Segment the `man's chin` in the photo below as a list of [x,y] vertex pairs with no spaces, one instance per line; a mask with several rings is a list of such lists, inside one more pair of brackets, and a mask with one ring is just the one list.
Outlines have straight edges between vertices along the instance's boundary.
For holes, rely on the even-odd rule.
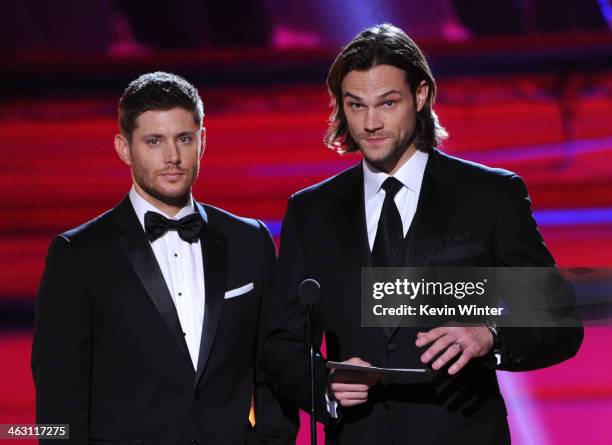
[[362,151],[364,157],[367,162],[371,165],[381,170],[384,170],[384,166],[389,164],[391,161],[391,156],[387,153],[378,153],[378,155],[368,152]]
[[164,191],[158,190],[147,192],[152,196],[158,201],[166,205],[171,206],[176,208],[183,207],[187,204],[191,193],[190,189],[184,190],[168,191]]
[[165,195],[159,200],[166,204],[171,205],[177,207],[182,207],[186,205],[190,197],[190,193],[189,192],[178,195]]

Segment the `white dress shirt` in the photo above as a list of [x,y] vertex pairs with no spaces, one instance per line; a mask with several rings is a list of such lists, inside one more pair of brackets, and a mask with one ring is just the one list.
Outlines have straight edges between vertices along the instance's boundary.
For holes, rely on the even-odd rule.
[[[416,212],[421,186],[428,157],[428,153],[417,151],[393,176],[404,185],[396,194],[394,200],[401,217],[404,238],[408,231]],[[381,186],[390,175],[377,169],[363,159],[365,212],[369,246],[371,252],[375,241],[377,228],[386,192]]]
[[[151,243],[152,250],[159,265],[177,311],[180,323],[194,368],[197,369],[204,314],[205,293],[203,263],[200,239],[193,243],[189,243],[181,239],[176,230],[171,230]],[[144,230],[144,216],[147,211],[152,211],[163,215],[167,218],[177,220],[183,217],[196,212],[192,198],[190,198],[189,203],[177,213],[174,217],[170,217],[149,203],[137,193],[133,186],[129,194],[129,198],[140,222]]]

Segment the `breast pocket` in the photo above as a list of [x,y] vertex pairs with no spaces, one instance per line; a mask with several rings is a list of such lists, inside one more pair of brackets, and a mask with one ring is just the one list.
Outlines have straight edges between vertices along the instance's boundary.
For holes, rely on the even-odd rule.
[[472,264],[479,258],[483,256],[485,249],[484,242],[476,242],[478,243],[461,244],[441,247],[435,252],[431,262],[434,263],[453,263],[466,264],[464,263]]
[[224,299],[228,300],[243,296],[250,293],[254,290],[254,285],[253,281],[243,285],[229,290],[225,292]]
[[251,310],[257,310],[258,298],[258,290],[256,287],[254,282],[247,282],[247,283],[234,286],[229,286],[229,288],[224,295],[224,310],[228,311]]

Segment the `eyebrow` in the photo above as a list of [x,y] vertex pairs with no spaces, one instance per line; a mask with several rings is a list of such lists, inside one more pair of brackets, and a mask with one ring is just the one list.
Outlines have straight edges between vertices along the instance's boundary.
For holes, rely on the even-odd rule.
[[197,132],[185,131],[184,131],[180,133],[175,137],[192,136],[193,136],[197,134]]
[[[403,96],[403,94],[399,91],[395,90],[391,90],[389,91],[384,93],[377,96],[379,98],[383,98],[393,94],[397,94],[401,96]],[[344,97],[349,97],[359,101],[363,100],[362,98],[356,95],[349,92],[344,93]]]
[[[146,134],[141,137],[146,138],[152,137],[159,138],[161,138],[159,139],[166,137],[165,135],[157,133],[149,133],[151,134]],[[196,132],[186,131],[185,131],[178,133],[175,137],[192,136],[196,134]]]

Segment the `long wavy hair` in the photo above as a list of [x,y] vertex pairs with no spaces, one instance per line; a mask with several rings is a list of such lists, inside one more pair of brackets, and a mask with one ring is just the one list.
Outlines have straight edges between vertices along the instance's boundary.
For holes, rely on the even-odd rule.
[[414,142],[417,149],[426,152],[440,144],[442,140],[448,137],[448,133],[440,124],[437,116],[432,107],[436,94],[436,84],[434,78],[424,55],[415,42],[400,29],[390,24],[386,23],[365,29],[343,48],[331,67],[327,79],[328,90],[332,98],[332,111],[324,141],[328,147],[340,153],[358,152],[359,147],[349,133],[347,120],[343,107],[342,81],[347,74],[354,70],[365,71],[379,65],[391,65],[404,71],[416,105],[416,90],[424,79],[429,88],[425,105],[416,115]]

